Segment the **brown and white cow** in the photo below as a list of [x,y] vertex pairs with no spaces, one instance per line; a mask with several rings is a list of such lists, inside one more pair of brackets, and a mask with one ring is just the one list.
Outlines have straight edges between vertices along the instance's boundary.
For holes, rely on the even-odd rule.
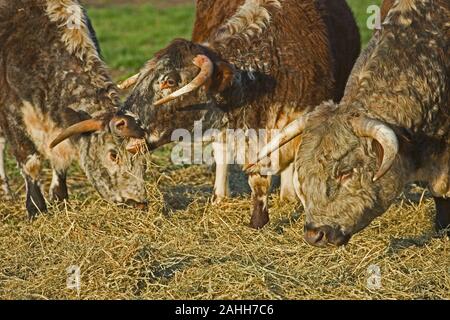
[[[210,1],[198,0],[197,5],[197,20],[194,30],[194,41],[178,39],[162,50],[142,68],[139,74],[126,81],[122,87],[136,85],[125,104],[125,109],[137,114],[145,127],[148,147],[154,149],[170,142],[172,133],[181,128],[192,130],[195,121],[203,120],[203,130],[213,128],[243,130],[247,132],[251,129],[269,131],[283,127],[304,113],[307,108],[329,99],[340,100],[349,74],[360,50],[359,34],[352,13],[344,0],[329,1],[302,0],[248,0]],[[249,176],[253,202],[252,227],[261,228],[269,221],[267,200],[270,186],[271,176],[254,173]],[[229,150],[222,151],[220,142],[215,148],[218,167],[215,189],[219,196],[226,196],[226,161],[222,160]],[[284,149],[281,161],[282,171],[282,184],[292,184],[293,160],[298,139]],[[248,151],[255,147],[253,139],[248,139],[243,143]]]
[[[100,58],[93,29],[83,9],[76,0],[0,0],[0,123],[2,137],[0,141],[0,179],[5,193],[9,193],[4,170],[3,153],[6,140],[9,144],[25,179],[27,194],[26,207],[30,216],[46,210],[46,204],[40,188],[40,172],[43,158],[49,159],[53,169],[53,178],[50,190],[51,197],[56,200],[67,199],[66,174],[69,164],[78,159],[89,180],[106,200],[119,203],[141,204],[145,201],[144,167],[140,158],[131,157],[124,148],[122,139],[118,139],[111,132],[109,123],[130,135],[128,124],[131,115],[114,116],[120,106],[117,90]],[[138,137],[143,133],[137,127],[133,136]]]
[[329,243],[339,245],[347,243],[350,237],[367,226],[371,221],[385,212],[401,192],[407,183],[418,181],[427,183],[436,203],[436,229],[450,228],[450,4],[448,0],[389,0],[391,7],[381,30],[374,35],[368,47],[360,57],[352,73],[343,99],[339,106],[333,103],[324,103],[313,112],[301,117],[288,126],[265,147],[258,158],[263,159],[280,146],[301,134],[302,142],[297,152],[295,178],[296,192],[304,204],[306,215],[305,238],[312,245],[323,246]]

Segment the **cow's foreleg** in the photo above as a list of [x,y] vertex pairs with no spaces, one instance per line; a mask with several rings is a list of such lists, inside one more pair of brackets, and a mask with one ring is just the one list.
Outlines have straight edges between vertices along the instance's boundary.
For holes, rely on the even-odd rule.
[[437,231],[446,230],[447,230],[447,233],[450,237],[450,199],[439,198],[435,197],[436,211],[435,225]]
[[297,199],[293,181],[294,171],[294,163],[291,163],[281,174],[281,180],[280,197],[282,201],[284,201],[295,202]]
[[258,174],[253,174],[249,176],[249,184],[251,188],[252,192],[253,210],[250,224],[251,228],[260,229],[266,225],[269,221],[268,202],[268,198],[271,181],[271,176],[262,176]]
[[22,173],[24,177],[26,185],[26,208],[28,212],[30,219],[34,217],[38,214],[47,211],[47,207],[43,196],[41,191],[40,184],[41,160],[37,154],[32,154],[34,155],[29,156],[25,162],[21,163]]
[[67,174],[65,169],[61,170],[53,168],[52,179],[52,181],[50,187],[49,193],[52,200],[57,202],[61,202],[68,199],[68,191],[67,187],[66,178]]
[[28,135],[20,126],[16,127],[7,127],[5,131],[13,154],[17,162],[25,181],[26,193],[26,207],[29,217],[32,218],[41,212],[45,212],[47,210],[46,203],[41,191],[40,184],[41,163],[39,155],[34,143],[30,139]]
[[230,193],[228,177],[228,169],[229,169],[227,160],[226,143],[220,142],[214,142],[213,145],[214,158],[216,163],[215,181],[214,188],[214,202],[217,203],[221,202],[224,198],[229,197]]
[[5,164],[5,159],[6,139],[2,136],[0,136],[0,185],[3,196],[7,199],[11,199],[12,195],[10,190],[6,173]]

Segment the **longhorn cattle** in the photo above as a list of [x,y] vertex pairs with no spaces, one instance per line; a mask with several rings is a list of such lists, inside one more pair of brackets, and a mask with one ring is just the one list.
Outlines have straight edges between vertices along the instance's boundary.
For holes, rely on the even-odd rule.
[[450,58],[449,54],[450,38],[450,3],[446,0],[395,0],[390,2],[391,7],[381,30],[375,33],[368,47],[359,59],[349,81],[344,98],[338,107],[335,103],[324,103],[313,112],[299,118],[283,130],[259,155],[259,159],[263,159],[283,144],[301,134],[302,142],[297,152],[295,178],[296,192],[304,204],[306,215],[305,238],[311,245],[324,246],[328,244],[343,245],[355,234],[388,209],[407,183],[418,181],[427,183],[436,203],[436,226],[438,230],[450,228]]
[[[67,200],[66,173],[72,161],[79,160],[88,178],[100,194],[110,202],[141,204],[145,201],[142,158],[131,158],[122,145],[122,141],[111,134],[110,125],[137,138],[142,135],[138,128],[130,134],[130,115],[114,116],[120,106],[117,89],[99,56],[94,32],[83,9],[76,0],[0,0],[0,126],[2,130],[0,141],[0,151],[3,161],[3,150],[6,139],[25,179],[27,196],[26,207],[30,217],[46,210],[46,204],[40,188],[40,174],[43,157],[48,159],[54,171],[50,191],[51,197],[56,200]],[[8,193],[4,164],[0,161],[0,178],[3,182],[4,191]]]
[[[192,130],[195,121],[203,119],[203,129],[215,128],[223,129],[263,129],[269,132],[273,129],[281,128],[304,113],[308,107],[320,104],[323,100],[334,99],[338,101],[342,97],[345,83],[360,50],[359,34],[352,13],[344,0],[325,1],[305,0],[246,0],[214,1],[198,0],[197,5],[197,21],[194,28],[194,41],[178,39],[162,50],[142,68],[139,74],[124,82],[123,87],[135,86],[125,104],[125,109],[138,115],[147,133],[147,144],[150,149],[154,149],[171,141],[173,131],[181,128]],[[261,229],[269,220],[267,200],[271,178],[255,172],[249,176],[253,202],[252,227]],[[282,175],[282,184],[292,183],[293,161],[297,140],[285,148],[281,159]],[[216,189],[221,197],[225,195],[226,155],[230,150],[220,151],[220,147],[215,149],[215,157],[219,165]],[[252,139],[247,139],[243,144],[246,150],[250,150],[255,146]]]

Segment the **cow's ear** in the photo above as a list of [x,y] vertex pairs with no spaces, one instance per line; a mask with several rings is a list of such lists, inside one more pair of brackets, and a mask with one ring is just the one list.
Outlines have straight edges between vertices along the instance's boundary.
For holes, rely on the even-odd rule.
[[214,77],[211,90],[218,92],[223,92],[232,85],[233,80],[236,70],[234,66],[224,61],[220,61],[215,63]]
[[145,137],[145,132],[140,125],[140,122],[135,117],[125,114],[120,113],[112,117],[110,121],[110,127],[113,134],[126,138],[134,138],[139,139]]

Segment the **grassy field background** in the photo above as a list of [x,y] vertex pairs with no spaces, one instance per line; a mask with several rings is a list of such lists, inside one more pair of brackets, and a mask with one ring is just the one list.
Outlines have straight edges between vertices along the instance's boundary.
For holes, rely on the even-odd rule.
[[[432,225],[434,204],[425,190],[413,186],[408,188],[395,205],[381,218],[374,221],[366,230],[355,236],[347,247],[323,249],[310,247],[303,240],[303,209],[296,204],[282,203],[275,191],[271,197],[271,223],[259,232],[247,227],[251,205],[245,180],[237,170],[232,177],[234,198],[219,205],[211,205],[213,175],[210,168],[203,166],[178,167],[168,162],[167,149],[153,154],[149,159],[147,190],[151,201],[147,213],[111,206],[99,198],[75,166],[70,177],[71,202],[57,207],[50,204],[50,213],[31,223],[26,219],[23,197],[24,185],[12,161],[8,161],[8,171],[12,178],[12,187],[19,197],[16,201],[0,201],[0,298],[11,299],[234,299],[450,299],[450,242],[448,238],[435,238]],[[194,1],[94,0],[85,2],[98,34],[105,59],[117,81],[138,70],[143,63],[175,37],[189,38],[194,17]],[[360,26],[363,41],[367,42],[372,32],[366,28],[366,6],[380,2],[369,0],[350,0]],[[81,287],[79,292],[66,287],[69,266],[79,266],[81,271]],[[374,265],[382,272],[380,286],[368,286]],[[45,173],[47,189],[50,179],[48,169]]]
[[[175,38],[190,38],[195,17],[195,1],[185,0],[160,1],[156,0],[149,1],[139,0],[130,1],[122,0],[95,0],[84,2],[90,4],[88,11],[98,35],[103,52],[104,59],[114,71],[114,75],[121,79],[137,70],[158,50],[165,47],[169,41]],[[367,7],[371,4],[380,4],[381,0],[348,0],[357,19],[361,34],[362,42],[367,43],[373,32],[366,27],[367,15]]]

